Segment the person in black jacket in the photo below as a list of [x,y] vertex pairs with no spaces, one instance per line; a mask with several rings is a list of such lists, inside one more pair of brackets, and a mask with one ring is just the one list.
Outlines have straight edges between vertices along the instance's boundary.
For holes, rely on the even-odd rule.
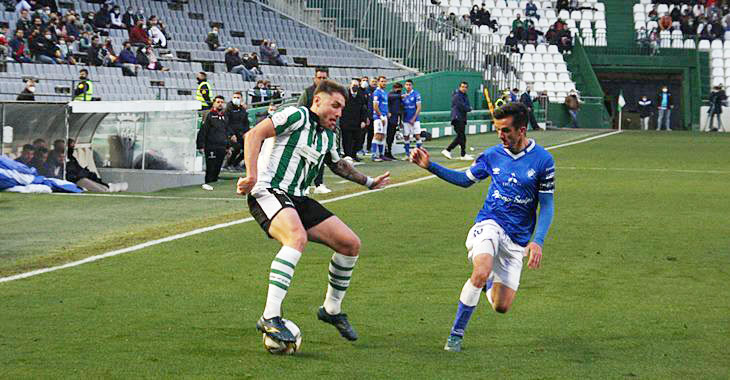
[[533,101],[531,94],[530,95],[531,89],[531,85],[528,84],[524,93],[520,97],[520,102],[528,109],[529,124],[532,130],[538,130],[539,127],[534,114]]
[[641,130],[648,130],[649,128],[650,119],[653,114],[652,100],[650,100],[644,94],[638,103],[639,107],[639,114],[641,121]]
[[395,138],[396,130],[401,124],[403,114],[402,95],[402,90],[403,84],[396,82],[393,86],[393,90],[388,93],[388,125],[393,127],[392,128],[388,127],[386,138],[386,146],[385,157],[395,160],[395,158],[392,154],[392,145]]
[[25,84],[25,87],[23,91],[18,95],[16,100],[21,101],[35,101],[35,97],[34,94],[36,89],[35,85],[35,81],[32,79],[28,79]]
[[458,89],[454,91],[452,95],[451,116],[451,123],[454,128],[456,136],[450,145],[440,153],[449,159],[452,159],[451,150],[459,146],[461,150],[461,160],[474,160],[471,155],[466,154],[466,131],[467,113],[472,111],[467,95],[468,87],[468,82],[461,82]]
[[249,131],[249,126],[248,112],[244,103],[243,105],[242,94],[239,90],[233,93],[231,102],[226,105],[225,114],[228,130],[232,134],[231,139],[232,152],[227,163],[227,169],[232,170],[239,171],[243,170],[240,165],[244,157],[243,150],[244,134]]
[[210,183],[217,181],[232,135],[229,130],[223,108],[225,101],[222,96],[215,96],[212,108],[204,117],[202,125],[197,135],[196,144],[198,150],[204,153],[206,162],[206,166],[205,183],[201,186],[205,190],[214,190]]
[[346,157],[350,157],[353,161],[362,161],[357,156],[358,147],[356,145],[358,141],[362,141],[362,136],[367,126],[368,115],[369,116],[367,103],[368,99],[364,91],[361,87],[359,78],[353,78],[348,92],[348,96],[340,120],[340,126],[342,133],[342,141],[344,153]]
[[715,116],[717,119],[718,125],[720,129],[725,129],[723,125],[721,120],[722,108],[727,105],[727,98],[726,94],[721,85],[716,85],[718,86],[714,86],[709,98],[708,123],[708,130],[713,132],[717,132],[719,128],[715,127],[713,129],[713,123]]

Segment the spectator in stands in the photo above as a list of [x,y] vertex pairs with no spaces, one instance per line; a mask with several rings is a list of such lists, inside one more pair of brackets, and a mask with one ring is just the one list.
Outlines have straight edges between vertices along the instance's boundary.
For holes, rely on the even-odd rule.
[[19,13],[24,10],[27,11],[31,11],[32,7],[31,6],[28,2],[27,0],[18,0],[15,8],[17,13]]
[[24,144],[20,156],[14,161],[19,162],[27,166],[31,166],[30,164],[33,159],[35,151],[36,148],[33,145],[29,144]]
[[120,51],[119,58],[119,62],[122,66],[125,71],[125,74],[136,76],[138,75],[142,68],[142,67],[137,61],[136,56],[132,48],[132,44],[128,41],[124,41],[122,50]]
[[519,41],[524,40],[523,35],[523,34],[525,30],[523,21],[521,20],[521,16],[519,13],[516,15],[516,19],[512,22],[512,31],[514,35]]
[[403,86],[400,82],[395,82],[392,89],[388,94],[387,100],[388,102],[388,111],[387,115],[388,119],[388,125],[386,137],[386,147],[384,156],[392,160],[396,160],[392,153],[392,147],[395,137],[396,129],[402,129],[402,122],[404,110],[402,99],[402,92]]
[[538,21],[540,18],[539,14],[537,12],[538,9],[536,4],[532,1],[534,0],[529,0],[527,4],[526,3],[525,12],[526,18],[536,18]]
[[65,39],[60,39],[56,45],[58,57],[62,62],[73,65],[77,64],[72,52]]
[[86,14],[86,15],[83,19],[82,26],[83,24],[82,30],[88,31],[90,34],[94,34],[97,32],[97,28],[95,27],[94,20],[94,16],[95,18],[94,12],[90,12]]
[[519,52],[518,43],[519,42],[515,35],[515,31],[511,31],[509,35],[506,37],[505,42],[505,46],[507,50],[513,53],[517,53]]
[[471,23],[468,15],[463,15],[462,17],[458,18],[456,26],[461,31],[465,34],[470,34],[471,32]]
[[572,50],[573,42],[571,33],[568,28],[564,28],[557,32],[557,46],[560,53],[563,54]]
[[[367,125],[368,115],[367,98],[361,85],[360,79],[352,78],[347,97],[340,121],[340,125],[342,136],[342,144],[345,156],[350,158],[354,161],[362,161],[357,156],[357,152],[362,146],[362,136]],[[360,140],[360,146],[356,145]]]
[[232,151],[226,166],[228,170],[242,171],[241,161],[244,159],[243,150],[244,135],[249,131],[249,123],[248,114],[246,106],[243,102],[242,94],[239,90],[233,93],[231,101],[225,106],[225,116],[229,132],[231,135],[231,143]]
[[671,17],[667,14],[664,14],[664,15],[660,17],[659,22],[660,30],[670,30],[672,26],[672,21]]
[[87,64],[94,66],[102,66],[104,63],[104,59],[106,56],[106,50],[102,44],[99,35],[94,35],[91,40],[91,46],[87,50]]
[[254,79],[255,81],[255,76],[263,74],[259,66],[259,61],[258,56],[256,52],[252,52],[251,54],[244,54],[242,61],[243,65],[254,75]]
[[110,13],[110,16],[111,28],[120,29],[127,29],[123,22],[122,18],[123,18],[120,7],[117,5],[115,5]]
[[29,56],[29,53],[26,48],[24,40],[24,29],[17,29],[14,38],[10,41],[9,46],[11,51],[11,55],[14,60],[19,63],[28,63],[32,62]]
[[572,128],[579,128],[578,119],[578,113],[580,109],[580,105],[582,102],[579,98],[576,90],[572,89],[566,97],[564,101],[565,106],[572,119]]
[[161,30],[159,26],[159,22],[156,16],[152,15],[149,19],[148,26],[148,35],[154,46],[156,47],[167,48],[167,38]]
[[276,43],[272,40],[263,40],[263,41],[260,47],[260,54],[263,61],[273,65],[282,66],[286,66],[286,62],[279,52]]
[[658,108],[658,113],[657,126],[656,130],[666,129],[667,131],[671,131],[671,111],[673,108],[673,99],[671,94],[668,90],[668,88],[666,85],[662,87],[661,91],[658,96],[657,104]]
[[102,4],[101,8],[98,10],[93,19],[93,25],[97,28],[110,28],[111,24],[111,17],[109,9],[107,4]]
[[73,95],[73,101],[91,101],[93,93],[93,86],[92,81],[88,78],[88,74],[89,74],[87,69],[81,69],[79,72],[79,81],[74,90]]
[[81,52],[88,53],[88,51],[91,47],[92,41],[91,33],[84,31],[81,35],[80,39],[79,40],[79,51]]
[[721,85],[716,85],[718,86],[714,86],[709,98],[708,120],[707,123],[709,131],[716,132],[720,129],[717,127],[713,127],[713,121],[716,116],[719,128],[725,130],[721,120],[721,116],[723,107],[727,106],[727,96]]
[[31,44],[31,51],[38,63],[53,64],[64,63],[58,57],[60,54],[53,40],[53,36],[50,31],[46,31],[42,37],[33,38]]
[[53,162],[58,162],[58,159],[49,159],[51,156],[47,148],[40,147],[36,149],[34,153],[33,158],[27,166],[34,167],[37,171],[38,175],[46,177],[55,178],[60,178],[64,174],[60,171],[58,166],[53,164]]
[[530,24],[526,34],[526,41],[531,44],[537,44],[543,34],[542,32],[536,29],[534,24]]
[[648,130],[649,128],[650,119],[653,114],[653,109],[651,100],[649,100],[645,95],[641,97],[638,103],[639,109],[639,114],[641,121],[641,130]]
[[562,10],[569,10],[570,6],[570,1],[568,0],[558,0],[556,4],[556,8],[558,12]]
[[532,85],[527,83],[525,91],[520,97],[519,101],[526,107],[528,112],[529,126],[534,130],[538,130],[539,127],[534,114],[534,110],[533,99],[531,93]]
[[697,1],[692,8],[692,12],[695,18],[698,18],[705,15],[705,9],[703,3],[698,2]]
[[231,140],[232,134],[228,128],[224,109],[225,99],[221,96],[215,96],[210,112],[205,114],[201,127],[198,132],[196,140],[196,146],[199,151],[204,154],[206,162],[206,166],[205,183],[201,186],[205,190],[213,190],[213,187],[209,184],[217,181],[227,151]]
[[211,51],[221,51],[225,49],[220,46],[219,31],[218,27],[214,26],[208,34],[205,41]]
[[486,8],[484,3],[482,3],[480,10],[480,24],[482,25],[486,25],[492,29],[495,33],[498,29],[498,24],[496,20],[491,19],[491,14]]
[[138,19],[135,24],[135,26],[130,29],[129,34],[129,40],[132,44],[137,46],[150,44],[151,42],[144,28],[144,21]]
[[134,11],[133,7],[129,6],[126,11],[123,15],[121,21],[125,28],[130,29],[134,27],[139,19],[139,18]]
[[142,52],[146,59],[146,68],[149,70],[166,72],[170,70],[168,67],[164,67],[160,62],[154,50],[151,46],[148,45],[142,48]]
[[22,30],[25,32],[30,32],[32,29],[33,24],[31,20],[30,15],[28,10],[21,10],[19,18],[16,24],[16,30]]
[[458,89],[453,92],[451,104],[451,124],[456,132],[456,136],[449,146],[441,152],[447,159],[452,159],[451,150],[459,146],[461,150],[461,160],[474,160],[471,155],[466,154],[466,133],[467,113],[472,111],[467,95],[468,87],[468,82],[461,82]]
[[7,38],[8,26],[4,25],[0,25],[0,62],[6,62],[9,51],[8,42]]
[[469,18],[470,22],[474,25],[479,26],[481,25],[480,10],[478,5],[474,4],[472,8],[469,13]]
[[255,81],[256,79],[255,75],[249,70],[245,67],[242,60],[239,55],[239,50],[236,48],[230,48],[226,49],[224,58],[227,69],[227,71],[233,73],[242,75],[243,81]]
[[272,96],[272,91],[268,89],[264,80],[258,80],[256,83],[256,87],[248,90],[248,94],[251,99],[251,103],[254,104],[263,103],[271,100]]
[[63,20],[65,32],[65,39],[69,42],[73,42],[79,40],[80,36],[80,31],[77,25],[75,16],[71,14],[67,14],[69,15],[64,16]]

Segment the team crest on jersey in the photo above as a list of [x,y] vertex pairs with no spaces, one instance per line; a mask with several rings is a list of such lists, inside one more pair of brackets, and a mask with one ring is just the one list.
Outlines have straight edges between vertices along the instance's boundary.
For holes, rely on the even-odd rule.
[[512,183],[516,184],[518,183],[518,179],[517,181],[515,173],[511,173],[511,175],[509,179],[508,178],[508,183]]
[[493,175],[498,175],[500,172],[500,168],[497,167],[492,169]]
[[529,169],[529,171],[527,173],[528,178],[532,178],[535,174],[536,173],[534,169]]

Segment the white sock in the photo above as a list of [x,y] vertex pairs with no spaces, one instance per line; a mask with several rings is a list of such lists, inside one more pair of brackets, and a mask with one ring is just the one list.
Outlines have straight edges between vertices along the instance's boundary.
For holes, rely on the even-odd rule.
[[464,285],[460,297],[460,302],[466,306],[470,306],[472,307],[477,305],[479,300],[481,289],[476,287],[472,284],[469,278]]
[[283,246],[272,261],[266,304],[263,317],[267,319],[281,315],[281,306],[292,280],[295,267],[301,257],[302,253],[291,247]]
[[341,304],[351,280],[352,272],[359,256],[348,256],[337,253],[333,253],[329,266],[329,272],[328,277],[329,281],[326,296],[323,305],[327,313],[333,315],[341,313]]

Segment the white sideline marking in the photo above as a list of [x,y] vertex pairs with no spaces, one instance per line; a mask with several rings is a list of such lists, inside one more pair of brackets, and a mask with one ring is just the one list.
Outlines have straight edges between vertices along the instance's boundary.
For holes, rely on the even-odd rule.
[[603,171],[618,171],[641,172],[649,172],[672,173],[706,174],[730,174],[730,171],[710,170],[677,169],[646,168],[624,168],[602,167],[580,167],[568,166],[564,167],[558,166],[557,169],[566,170],[580,170]]
[[[83,264],[94,262],[103,259],[139,250],[156,245],[215,230],[253,221],[252,217],[245,218],[202,228],[150,241],[129,247],[108,252],[58,266],[45,268],[6,277],[0,277],[0,283],[9,282],[63,269],[79,266]],[[368,190],[336,197],[320,201],[320,203],[324,204],[356,197],[368,194],[379,192],[387,189],[399,187],[431,179],[437,177],[434,175],[429,175],[415,179],[386,186],[385,188],[373,190]],[[622,132],[616,131],[568,143],[558,145],[546,148],[546,150],[556,149],[562,147],[590,141],[600,138],[606,137]],[[457,169],[458,170],[465,170],[469,166]],[[106,196],[115,196],[109,194]],[[102,196],[106,194],[98,194]]]
[[50,193],[53,195],[60,195],[80,197],[80,196],[87,197],[89,196],[94,197],[128,198],[145,199],[149,199],[180,200],[199,200],[230,201],[240,201],[245,200],[245,197],[233,197],[229,198],[209,197],[193,197],[171,196],[159,196],[145,195],[123,194],[92,193]]

